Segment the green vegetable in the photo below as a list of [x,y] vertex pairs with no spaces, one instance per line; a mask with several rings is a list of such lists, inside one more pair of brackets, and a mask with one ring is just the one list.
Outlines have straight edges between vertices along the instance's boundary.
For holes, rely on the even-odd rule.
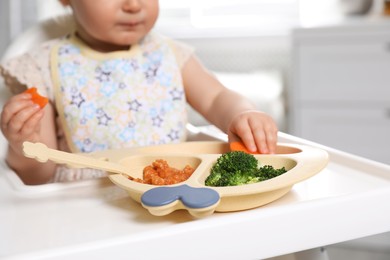
[[286,172],[286,168],[275,169],[269,165],[258,167],[258,161],[253,155],[240,151],[232,151],[221,155],[213,166],[212,166],[210,175],[206,178],[205,183],[206,186],[213,186],[217,187],[226,186],[234,186],[255,183],[276,177]]

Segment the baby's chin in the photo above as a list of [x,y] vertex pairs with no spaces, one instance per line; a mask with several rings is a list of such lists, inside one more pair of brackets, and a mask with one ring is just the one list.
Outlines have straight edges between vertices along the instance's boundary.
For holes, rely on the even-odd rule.
[[137,44],[142,40],[145,35],[144,34],[128,33],[127,34],[123,33],[122,35],[117,35],[116,37],[112,37],[111,39],[107,41],[103,41],[101,40],[99,46],[100,44],[101,51],[114,51],[127,50],[132,46]]
[[131,46],[136,44],[140,42],[145,36],[144,34],[140,35],[128,35],[124,36],[118,41],[118,45],[123,46]]
[[119,41],[104,42],[98,47],[100,47],[100,51],[107,52],[117,51],[128,50],[134,45],[138,43],[138,41],[134,40],[129,41],[129,40],[123,40]]
[[126,30],[118,32],[114,35],[113,36],[119,45],[126,46],[130,46],[138,43],[151,31],[144,27],[139,26],[141,27],[135,30],[126,31]]

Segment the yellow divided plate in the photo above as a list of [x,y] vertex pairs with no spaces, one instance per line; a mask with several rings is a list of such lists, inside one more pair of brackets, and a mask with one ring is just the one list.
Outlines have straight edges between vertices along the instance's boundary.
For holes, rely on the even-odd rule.
[[178,209],[187,209],[194,217],[201,217],[209,215],[215,211],[220,212],[225,212],[245,210],[261,206],[276,200],[289,192],[293,185],[310,177],[320,172],[328,164],[328,155],[326,151],[309,146],[292,144],[278,144],[276,155],[259,154],[254,155],[258,160],[260,165],[270,165],[276,168],[286,167],[287,172],[277,177],[262,182],[238,186],[220,187],[210,187],[204,185],[205,180],[210,173],[210,169],[220,155],[229,151],[228,143],[216,141],[205,141],[201,142],[191,142],[129,149],[111,150],[93,153],[94,157],[122,164],[132,169],[132,177],[142,178],[143,169],[157,159],[165,159],[171,167],[181,169],[188,165],[194,167],[195,171],[188,180],[174,185],[158,186],[139,183],[129,180],[126,176],[119,174],[108,175],[111,181],[128,192],[131,198],[140,203],[152,214],[157,216],[166,215]]

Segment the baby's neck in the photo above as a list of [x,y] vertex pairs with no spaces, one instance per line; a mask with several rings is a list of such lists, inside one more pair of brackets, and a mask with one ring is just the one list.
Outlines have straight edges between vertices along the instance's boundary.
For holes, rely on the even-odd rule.
[[104,53],[112,52],[117,51],[129,50],[131,47],[131,45],[117,45],[101,41],[97,41],[92,39],[83,39],[86,37],[81,37],[79,33],[77,31],[76,34],[75,34],[78,39],[82,41],[91,48],[96,51]]

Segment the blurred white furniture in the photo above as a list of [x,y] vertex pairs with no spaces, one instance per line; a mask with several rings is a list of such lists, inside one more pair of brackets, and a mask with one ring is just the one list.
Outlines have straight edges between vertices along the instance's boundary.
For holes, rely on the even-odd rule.
[[378,18],[379,19],[369,18],[337,22],[333,24],[309,28],[296,29],[293,34],[293,87],[288,90],[289,96],[289,110],[290,114],[289,129],[292,134],[313,141],[375,160],[390,164],[390,154],[388,150],[390,146],[390,79],[389,75],[390,63],[390,19]]
[[[317,27],[296,29],[293,34],[293,86],[287,91],[289,103],[289,122],[288,126],[290,133],[303,138],[385,163],[390,164],[390,103],[390,19],[378,19],[368,18],[363,20],[359,19],[346,21],[341,21]],[[383,234],[328,246],[327,248],[330,259],[389,259],[390,243],[390,233]]]

